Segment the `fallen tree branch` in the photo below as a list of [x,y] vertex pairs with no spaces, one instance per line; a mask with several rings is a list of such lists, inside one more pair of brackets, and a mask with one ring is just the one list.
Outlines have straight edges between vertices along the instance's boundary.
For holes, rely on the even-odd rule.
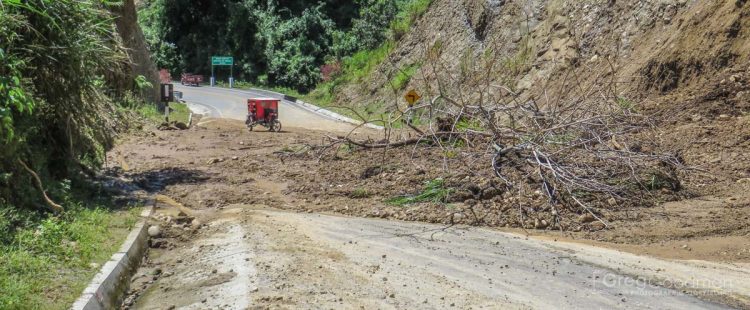
[[427,137],[435,137],[439,138],[444,137],[453,137],[461,135],[472,135],[484,137],[492,137],[491,134],[475,131],[469,131],[465,132],[438,132],[431,134],[426,134],[420,137],[395,142],[379,143],[368,143],[354,140],[348,137],[338,136],[336,139],[343,142],[349,143],[356,146],[372,149],[394,147],[399,147],[418,143],[424,141],[428,141]]
[[30,174],[31,174],[35,182],[35,184],[39,191],[41,192],[46,203],[55,213],[60,213],[65,211],[63,207],[50,199],[45,191],[42,183],[40,178],[37,173],[36,173],[22,161],[23,160],[18,159],[18,163]]

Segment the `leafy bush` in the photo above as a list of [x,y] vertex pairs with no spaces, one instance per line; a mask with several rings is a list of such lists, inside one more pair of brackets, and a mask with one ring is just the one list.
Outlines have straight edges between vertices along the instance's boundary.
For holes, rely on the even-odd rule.
[[18,163],[21,159],[45,179],[58,179],[73,174],[82,164],[95,165],[101,163],[104,151],[112,145],[114,128],[118,122],[117,111],[111,98],[123,93],[117,81],[129,67],[123,48],[119,46],[108,2],[95,1],[63,0],[56,1],[34,0],[25,1],[1,0],[0,5],[0,113],[0,141],[0,171],[9,175],[7,182],[0,184],[0,196],[10,204],[17,206],[35,205],[34,199],[39,200],[40,193],[33,189],[30,176]]

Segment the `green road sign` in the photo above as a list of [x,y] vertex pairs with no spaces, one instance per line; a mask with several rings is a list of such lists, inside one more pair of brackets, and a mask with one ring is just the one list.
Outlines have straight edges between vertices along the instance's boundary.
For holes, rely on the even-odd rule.
[[212,65],[223,66],[232,66],[233,64],[233,57],[229,56],[212,56],[211,59]]

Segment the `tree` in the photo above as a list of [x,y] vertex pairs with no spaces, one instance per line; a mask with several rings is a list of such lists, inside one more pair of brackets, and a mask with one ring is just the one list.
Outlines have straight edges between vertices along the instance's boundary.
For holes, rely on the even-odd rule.
[[[274,1],[268,1],[265,10],[254,10],[254,15],[259,22],[259,31],[257,37],[264,45],[264,55],[267,60],[269,82],[283,86],[294,87],[301,91],[306,91],[312,88],[318,81],[320,77],[319,67],[324,61],[329,52],[332,42],[332,30],[335,24],[322,12],[323,4],[304,10],[300,16],[283,20],[277,12],[277,7]],[[256,1],[248,1],[249,5]]]

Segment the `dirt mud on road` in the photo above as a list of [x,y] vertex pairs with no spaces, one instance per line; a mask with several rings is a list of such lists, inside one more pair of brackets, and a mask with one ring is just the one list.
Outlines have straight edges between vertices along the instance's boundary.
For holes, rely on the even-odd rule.
[[[134,279],[123,309],[179,309],[352,308],[573,308],[722,308],[716,301],[742,308],[748,307],[750,294],[749,267],[742,251],[750,246],[742,235],[732,246],[739,249],[732,260],[715,263],[653,258],[585,245],[579,241],[623,234],[617,230],[601,231],[598,235],[515,231],[522,234],[507,234],[443,221],[445,206],[391,207],[381,202],[398,190],[388,186],[409,179],[394,171],[380,180],[360,180],[360,171],[372,164],[372,158],[352,156],[323,160],[287,156],[298,147],[317,143],[326,133],[292,128],[280,133],[248,132],[238,120],[202,119],[189,131],[148,131],[125,138],[109,156],[110,169],[117,171],[126,165],[129,170],[119,172],[154,195],[162,195],[152,224],[161,226],[161,234],[151,240],[151,252]],[[653,245],[632,242],[605,246],[639,254]],[[359,186],[371,186],[371,195],[364,198],[350,195]],[[391,219],[434,222],[430,224],[375,219],[387,213]],[[662,239],[661,243],[676,246],[685,241]],[[422,178],[433,178],[438,172],[426,171]],[[335,177],[354,175],[351,183]],[[329,213],[358,216],[363,218],[322,215]],[[302,189],[313,184],[321,187],[315,191]],[[423,212],[434,217],[420,218],[414,216]],[[573,239],[580,243],[562,243],[562,239]],[[357,136],[364,139],[371,133],[361,132]]]

